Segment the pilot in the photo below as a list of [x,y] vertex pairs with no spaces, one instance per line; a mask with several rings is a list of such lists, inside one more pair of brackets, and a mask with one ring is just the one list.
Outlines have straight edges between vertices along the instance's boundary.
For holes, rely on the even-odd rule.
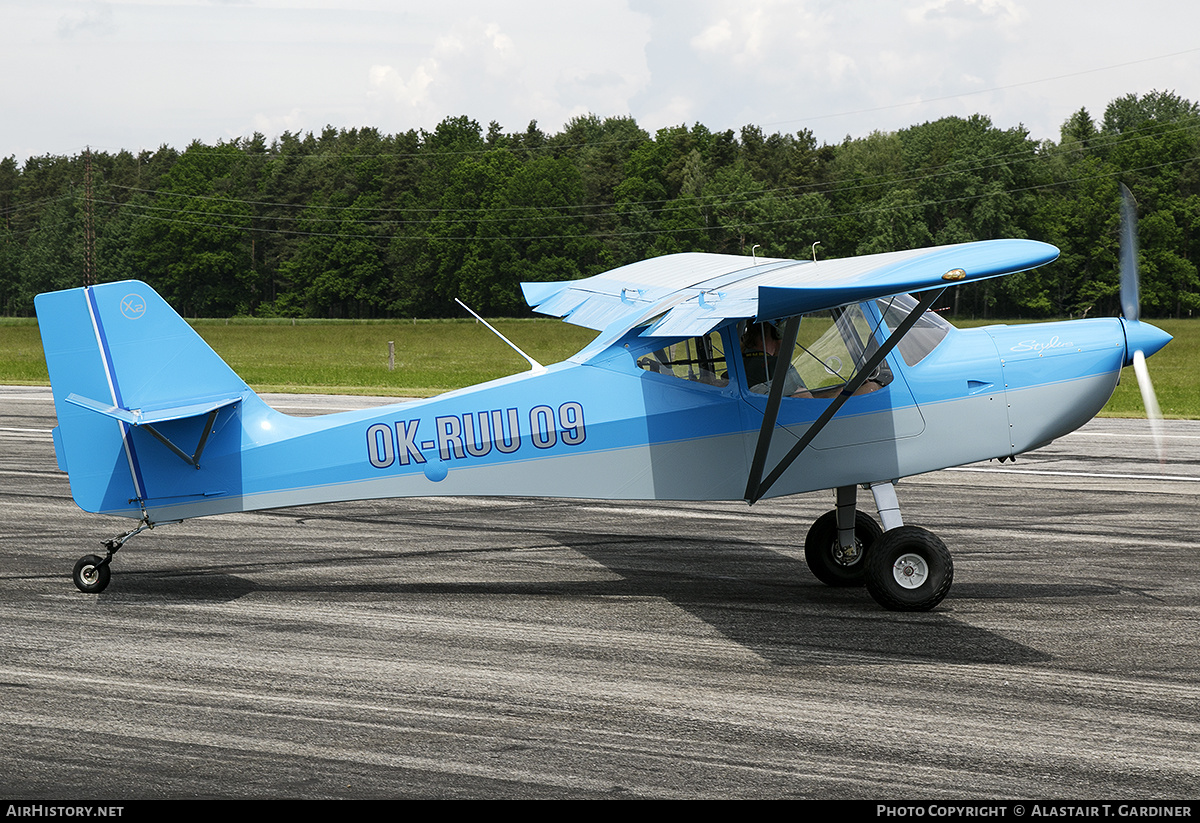
[[[764,394],[769,392],[771,375],[776,373],[781,334],[773,323],[748,323],[741,340],[742,355],[747,384],[753,392]],[[789,361],[784,378],[783,395],[794,397],[813,397],[812,393],[808,391],[795,367]]]

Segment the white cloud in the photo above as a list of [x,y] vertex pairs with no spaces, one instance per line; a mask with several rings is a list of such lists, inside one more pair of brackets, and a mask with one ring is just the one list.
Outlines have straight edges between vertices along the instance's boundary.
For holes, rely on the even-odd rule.
[[[414,127],[431,129],[445,117],[465,114],[484,124],[495,119],[508,131],[522,130],[529,121],[538,120],[543,129],[556,129],[573,117],[589,112],[627,114],[630,97],[647,81],[638,45],[631,47],[627,35],[619,29],[623,20],[601,20],[585,15],[568,16],[566,7],[556,7],[553,14],[499,19],[476,15],[457,20],[429,41],[427,48],[406,54],[407,62],[391,62],[371,68],[372,110],[376,118],[404,129]],[[578,36],[568,38],[555,24],[571,25]]]
[[513,51],[513,41],[505,34],[500,30],[500,26],[495,23],[489,23],[485,28],[485,35],[491,42],[493,49],[502,54],[511,54]]
[[393,101],[419,110],[430,104],[430,90],[439,67],[436,58],[426,58],[412,71],[407,79],[403,78],[397,70],[390,66],[372,66],[369,71],[369,84],[373,90],[377,90]]
[[[270,115],[262,113],[256,115],[252,118],[253,130],[266,136],[270,139],[277,137],[286,131],[292,133],[303,131],[309,118],[302,110],[295,108],[286,113]],[[248,136],[240,133],[227,133],[225,137],[230,138]]]
[[1200,52],[1194,49],[1200,6],[1171,0],[1140,0],[1135,18],[1122,0],[1092,0],[1083,14],[1076,0],[579,0],[528,0],[507,4],[469,0],[420,5],[378,0],[256,0],[252,3],[184,0],[6,0],[0,30],[0,72],[12,81],[0,85],[0,157],[79,152],[86,144],[105,149],[187,145],[192,139],[211,141],[232,135],[371,125],[388,132],[433,127],[446,118],[463,114],[516,131],[535,118],[547,132],[582,114],[633,116],[646,130],[697,121],[716,131],[754,123],[769,131],[810,128],[824,141],[898,128],[949,114],[985,113],[1002,128],[1025,122],[1038,137],[1056,137],[1062,121],[1083,106],[1099,119],[1109,101],[1126,93],[1168,89],[1200,101]]
[[990,24],[1013,25],[1024,22],[1027,16],[1021,6],[1012,0],[931,0],[908,9],[905,16],[914,21],[956,20],[971,23],[986,22]]
[[722,19],[709,26],[699,34],[692,38],[691,43],[697,51],[718,54],[725,53],[731,50],[735,41],[732,23],[727,19]]
[[113,34],[115,30],[112,6],[107,3],[94,3],[84,8],[72,8],[62,13],[57,22],[56,33],[60,38],[69,39],[79,36],[104,36]]

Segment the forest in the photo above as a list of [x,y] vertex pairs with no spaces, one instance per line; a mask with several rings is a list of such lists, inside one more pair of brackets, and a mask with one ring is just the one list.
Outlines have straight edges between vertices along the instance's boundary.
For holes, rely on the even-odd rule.
[[698,124],[645,132],[631,117],[577,117],[551,135],[533,123],[511,134],[494,121],[485,129],[467,116],[447,118],[433,130],[387,135],[369,127],[253,137],[175,148],[0,160],[0,316],[31,316],[34,295],[44,291],[133,278],[147,281],[187,317],[359,318],[460,316],[455,297],[490,316],[528,316],[519,282],[581,278],[648,257],[684,251],[821,259],[994,238],[1033,238],[1059,247],[1060,259],[1033,272],[950,290],[944,310],[961,318],[1071,317],[1116,314],[1120,182],[1130,187],[1138,203],[1143,315],[1188,318],[1200,304],[1200,106],[1168,91],[1114,98],[1098,122],[1083,108],[1063,122],[1058,141],[1033,141],[1024,127],[998,128],[985,115],[949,118],[818,146],[810,131],[766,134],[756,125],[715,133]]

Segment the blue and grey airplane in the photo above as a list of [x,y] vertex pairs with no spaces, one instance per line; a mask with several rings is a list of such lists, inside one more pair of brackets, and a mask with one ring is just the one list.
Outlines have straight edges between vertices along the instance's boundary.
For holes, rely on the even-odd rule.
[[[57,415],[53,444],[78,506],[89,512],[126,517],[137,524],[75,564],[74,583],[86,593],[107,587],[113,555],[133,535],[156,526],[209,515],[372,498],[484,495],[641,500],[747,500],[833,489],[836,507],[813,523],[805,542],[806,562],[821,581],[834,586],[864,585],[889,610],[929,610],[950,590],[954,566],[945,544],[929,531],[903,522],[894,486],[903,477],[984,460],[1013,458],[1081,427],[1106,404],[1125,365],[1145,373],[1144,359],[1169,342],[1171,336],[1138,319],[1136,268],[1130,227],[1122,274],[1123,317],[958,330],[929,309],[945,288],[1030,270],[1056,259],[1058,249],[1034,240],[1005,239],[821,261],[690,253],[651,258],[579,281],[523,283],[525,298],[536,311],[599,331],[593,342],[564,362],[545,367],[530,359],[529,371],[427,399],[301,419],[270,408],[150,286],[133,280],[42,294],[35,300]],[[870,490],[880,521],[858,508],[858,490]]]

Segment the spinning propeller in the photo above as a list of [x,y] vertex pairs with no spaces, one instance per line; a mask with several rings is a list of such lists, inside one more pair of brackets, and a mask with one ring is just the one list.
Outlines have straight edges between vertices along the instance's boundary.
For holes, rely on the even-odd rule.
[[1129,189],[1122,183],[1120,187],[1122,198],[1122,215],[1120,261],[1120,295],[1121,309],[1125,322],[1128,355],[1131,359],[1137,381],[1142,397],[1160,463],[1165,461],[1160,409],[1147,368],[1144,350],[1147,346],[1154,346],[1152,353],[1162,346],[1160,342],[1156,345],[1150,341],[1150,336],[1143,333],[1144,328],[1139,320],[1140,311],[1136,204]]

